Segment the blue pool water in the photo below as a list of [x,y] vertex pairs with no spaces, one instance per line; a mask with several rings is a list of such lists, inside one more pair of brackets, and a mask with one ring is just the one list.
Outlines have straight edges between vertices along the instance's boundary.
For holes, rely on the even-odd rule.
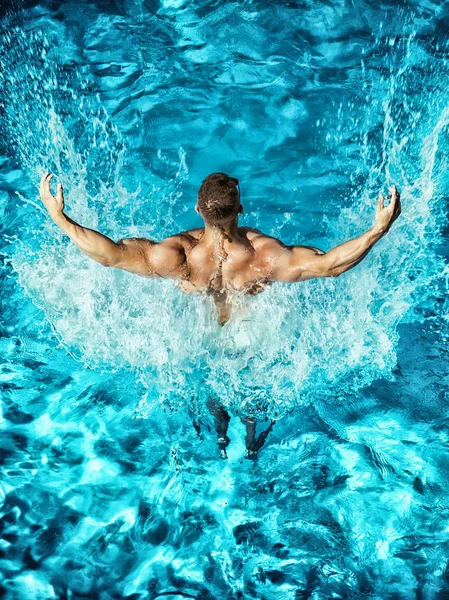
[[[28,2],[0,8],[0,212],[1,230],[0,597],[8,599],[155,598],[239,599],[449,599],[448,235],[449,149],[449,6],[432,0],[375,3],[370,0],[301,2],[146,0]],[[146,280],[93,263],[68,242],[44,213],[37,194],[38,177],[48,168],[65,185],[67,211],[72,217],[117,239],[128,236],[161,237],[201,223],[193,208],[199,184],[208,173],[221,169],[240,179],[245,213],[242,222],[293,242],[328,248],[367,229],[373,221],[377,193],[395,181],[402,193],[403,216],[360,266],[335,280],[310,281],[296,286],[277,285],[247,302],[245,317],[235,317],[221,330],[211,317],[209,300],[183,296],[171,282]],[[220,460],[214,420],[207,407],[208,398],[217,398],[230,413],[228,460]],[[256,461],[245,460],[245,426],[241,418],[250,415],[259,421],[258,432],[272,426]]]

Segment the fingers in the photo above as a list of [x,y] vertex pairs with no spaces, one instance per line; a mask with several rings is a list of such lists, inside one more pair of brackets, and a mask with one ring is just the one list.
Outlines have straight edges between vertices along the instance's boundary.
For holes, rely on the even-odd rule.
[[[46,193],[51,193],[50,189],[50,185],[54,175],[48,172],[46,172],[42,177],[40,181],[39,187],[40,191],[41,194]],[[58,190],[57,194],[58,198],[64,199],[63,198],[63,189],[61,184],[58,184]]]
[[57,198],[59,202],[63,202],[64,201],[63,188],[62,184],[60,183],[58,183],[57,188]]
[[[393,212],[400,203],[400,195],[395,185],[389,187],[389,190],[390,194],[389,194],[384,198],[390,200],[391,200],[388,206],[388,208],[392,208]],[[384,208],[383,198],[382,194],[379,194],[379,208]],[[381,202],[381,198],[382,200],[382,205]]]
[[394,214],[396,218],[401,214],[401,208],[400,195],[395,185],[390,188],[392,196],[392,200],[391,204],[393,213]]
[[47,176],[48,176],[48,172],[41,177],[39,188],[40,186],[40,192],[42,193],[44,190],[44,188]]
[[388,231],[393,222],[397,219],[401,212],[400,195],[396,187],[394,185],[389,188],[390,194],[385,197],[391,200],[386,208],[384,202],[384,197],[380,192],[378,196],[378,202],[376,214],[376,220],[382,225],[385,232]]
[[40,181],[40,190],[42,191],[48,188],[51,180],[53,177],[53,175],[47,172],[47,173],[43,175]]
[[391,203],[393,210],[395,209],[396,205],[398,202],[400,197],[396,187],[395,185],[394,185],[389,188],[389,189],[391,197]]

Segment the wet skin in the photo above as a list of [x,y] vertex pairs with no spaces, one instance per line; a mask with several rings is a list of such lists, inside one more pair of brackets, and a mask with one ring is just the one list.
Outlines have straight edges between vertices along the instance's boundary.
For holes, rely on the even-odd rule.
[[[42,201],[52,219],[86,255],[105,266],[119,268],[144,277],[170,278],[176,280],[181,290],[188,294],[199,293],[210,295],[214,299],[218,320],[222,325],[229,320],[236,296],[257,294],[264,290],[266,286],[275,281],[294,283],[317,277],[336,277],[356,266],[388,231],[401,212],[400,196],[395,186],[390,188],[390,203],[385,207],[383,195],[379,194],[374,225],[359,237],[345,242],[326,252],[313,247],[300,245],[288,246],[281,241],[255,229],[238,226],[238,215],[221,223],[204,223],[204,227],[176,234],[159,242],[141,238],[129,238],[116,242],[98,232],[80,225],[64,213],[64,197],[62,185],[58,184],[56,196],[51,193],[50,186],[53,175],[47,173],[40,181],[40,193]],[[240,214],[244,210],[240,204]]]

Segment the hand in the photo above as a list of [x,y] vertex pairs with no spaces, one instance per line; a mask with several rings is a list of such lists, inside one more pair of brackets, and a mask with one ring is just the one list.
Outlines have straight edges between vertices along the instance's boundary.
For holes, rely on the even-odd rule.
[[390,228],[394,221],[398,218],[401,213],[400,195],[395,186],[389,188],[390,193],[387,197],[387,199],[391,199],[390,203],[386,208],[384,205],[384,197],[380,193],[378,197],[378,203],[376,213],[376,226],[380,229],[382,233],[386,233]]
[[50,189],[50,183],[53,175],[47,172],[42,178],[40,182],[40,193],[41,199],[44,205],[53,219],[56,218],[62,214],[64,206],[63,186],[59,183],[57,187],[57,196],[52,196]]

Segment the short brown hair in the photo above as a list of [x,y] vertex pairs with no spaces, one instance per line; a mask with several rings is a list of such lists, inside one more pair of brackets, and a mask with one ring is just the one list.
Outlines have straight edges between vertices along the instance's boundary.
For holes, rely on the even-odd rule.
[[238,180],[227,175],[221,172],[217,172],[210,175],[204,179],[200,188],[198,195],[198,206],[202,216],[207,222],[218,223],[225,221],[237,215],[240,209],[240,196],[237,188]]

